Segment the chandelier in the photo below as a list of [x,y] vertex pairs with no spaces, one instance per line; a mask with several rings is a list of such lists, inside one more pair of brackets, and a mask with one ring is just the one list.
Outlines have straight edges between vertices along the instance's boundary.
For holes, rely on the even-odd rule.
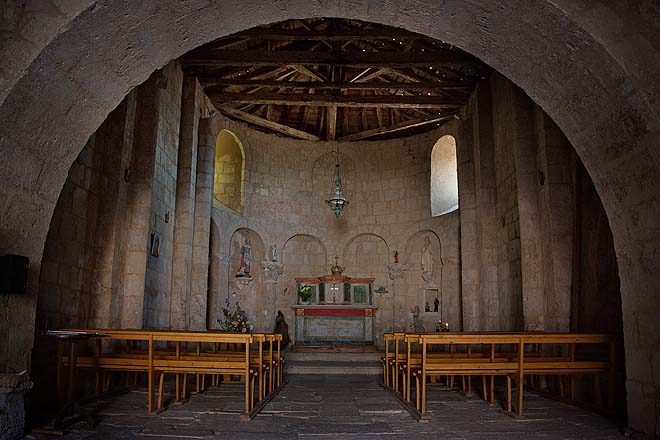
[[339,156],[338,147],[337,145],[336,158],[335,170],[334,179],[334,194],[325,202],[329,204],[337,218],[341,215],[343,208],[349,203],[345,196],[343,195],[342,190],[342,184],[340,176],[340,171]]

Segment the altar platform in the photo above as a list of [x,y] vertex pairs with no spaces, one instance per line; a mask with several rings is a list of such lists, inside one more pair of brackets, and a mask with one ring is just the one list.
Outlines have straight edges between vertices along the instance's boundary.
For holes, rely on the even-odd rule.
[[294,328],[295,340],[295,345],[373,345],[375,341],[375,314],[377,307],[370,305],[337,305],[291,305],[295,318]]

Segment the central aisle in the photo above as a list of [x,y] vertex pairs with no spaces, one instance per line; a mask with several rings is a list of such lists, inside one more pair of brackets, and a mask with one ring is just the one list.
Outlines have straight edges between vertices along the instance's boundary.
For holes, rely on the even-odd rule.
[[[349,375],[289,375],[287,384],[256,418],[248,422],[239,421],[242,386],[237,384],[222,385],[220,390],[211,388],[206,394],[193,395],[187,404],[171,404],[167,410],[155,416],[147,415],[144,407],[145,397],[144,390],[138,390],[97,401],[89,407],[97,412],[100,422],[95,431],[73,431],[61,438],[68,440],[87,440],[112,438],[152,440],[173,438],[239,440],[248,439],[279,440],[327,439],[376,440],[478,439],[482,440],[513,439],[623,439],[613,424],[600,416],[571,406],[530,394],[525,396],[527,409],[525,418],[514,419],[500,413],[498,406],[490,406],[476,396],[467,398],[461,393],[433,388],[429,394],[429,404],[432,421],[428,424],[417,423],[378,382],[378,377]],[[46,436],[33,435],[29,438],[50,439]]]

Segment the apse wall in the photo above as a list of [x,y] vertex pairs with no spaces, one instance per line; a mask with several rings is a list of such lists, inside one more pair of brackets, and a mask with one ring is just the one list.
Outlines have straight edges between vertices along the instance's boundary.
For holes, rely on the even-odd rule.
[[[249,315],[266,331],[274,324],[272,313],[281,310],[291,325],[293,321],[291,305],[296,303],[296,288],[294,278],[327,275],[336,255],[347,276],[375,278],[375,289],[382,287],[387,291],[375,295],[378,339],[386,331],[412,329],[412,307],[418,304],[424,316],[426,290],[431,289],[445,296],[445,317],[455,329],[460,329],[459,212],[431,218],[430,193],[431,149],[444,133],[453,133],[454,124],[426,134],[395,140],[347,143],[298,141],[262,132],[223,118],[217,126],[231,131],[241,140],[245,153],[244,216],[215,202],[212,216],[220,228],[225,245],[220,251],[220,264],[227,266],[224,284],[226,291],[217,293],[220,297],[241,298],[250,303],[246,291],[265,302],[275,301],[276,309],[267,315],[258,307],[247,307]],[[256,233],[264,243],[268,260],[273,245],[279,250],[279,262],[284,266],[275,287],[254,287],[262,278],[262,268],[253,263],[254,281],[247,284],[235,275],[238,270],[235,245],[229,242],[235,231],[246,227]],[[339,152],[344,193],[350,202],[338,219],[325,202],[332,194],[336,148]],[[423,280],[421,268],[421,248],[425,243],[419,239],[425,234],[433,238],[436,269],[432,279]],[[441,314],[430,312],[423,318],[427,328],[432,331]],[[222,310],[212,310],[209,315],[219,315]],[[396,250],[399,263],[393,262]],[[271,297],[268,288],[274,289]]]

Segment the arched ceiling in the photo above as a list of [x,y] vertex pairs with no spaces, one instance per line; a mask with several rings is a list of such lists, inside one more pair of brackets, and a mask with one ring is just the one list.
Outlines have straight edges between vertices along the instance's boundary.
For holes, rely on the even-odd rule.
[[489,68],[474,57],[444,42],[397,28],[354,20],[327,18],[296,19],[251,29],[214,41],[184,55],[180,60],[187,75],[196,76],[215,105],[225,116],[246,122],[260,129],[301,139],[339,141],[375,140],[407,136],[434,129],[455,115],[466,104],[477,82],[488,74]]

